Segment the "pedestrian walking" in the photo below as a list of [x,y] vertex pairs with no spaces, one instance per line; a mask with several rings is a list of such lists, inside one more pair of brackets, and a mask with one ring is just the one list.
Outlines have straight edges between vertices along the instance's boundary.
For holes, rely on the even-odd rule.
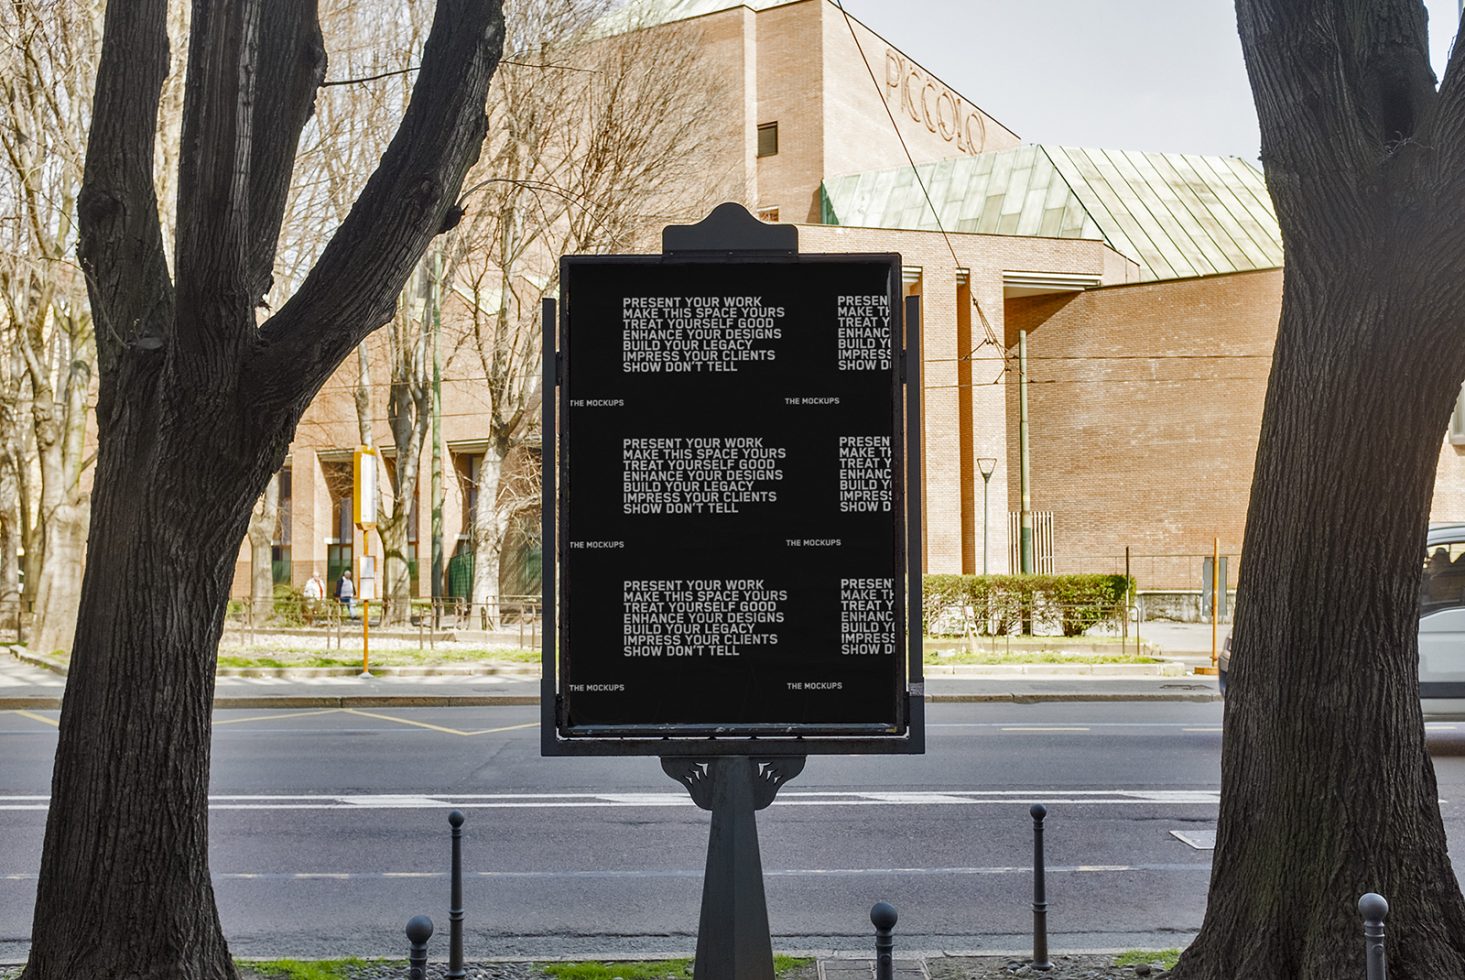
[[348,618],[352,615],[355,595],[355,589],[350,570],[345,570],[336,584],[335,597],[338,602],[345,607],[346,614]]
[[304,618],[306,625],[314,625],[319,612],[320,603],[325,597],[323,581],[320,576],[318,569],[313,569],[311,577],[305,584],[303,589],[304,607]]

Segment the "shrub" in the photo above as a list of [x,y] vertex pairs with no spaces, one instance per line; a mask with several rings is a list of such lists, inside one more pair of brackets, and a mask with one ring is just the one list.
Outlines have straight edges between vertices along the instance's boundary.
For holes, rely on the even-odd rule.
[[926,575],[923,585],[923,629],[931,635],[963,633],[967,624],[966,607],[970,607],[980,628],[999,634],[1012,632],[1026,622],[1035,627],[1058,627],[1065,636],[1080,636],[1095,624],[1120,612],[1129,580],[1121,575],[1030,575],[994,576]]
[[292,626],[299,626],[304,624],[303,609],[304,601],[302,592],[285,583],[279,583],[274,586],[273,595],[273,621],[279,625]]

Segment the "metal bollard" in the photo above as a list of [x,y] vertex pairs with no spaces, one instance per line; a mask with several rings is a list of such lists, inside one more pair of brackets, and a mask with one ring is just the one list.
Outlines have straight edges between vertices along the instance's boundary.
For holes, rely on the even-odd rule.
[[409,920],[405,931],[410,943],[409,960],[409,980],[427,980],[427,944],[434,931],[432,920],[428,916],[419,915]]
[[1043,822],[1047,812],[1046,807],[1041,804],[1032,804],[1030,811],[1034,826],[1034,884],[1033,917],[1033,955],[1032,968],[1041,971],[1051,970],[1053,966],[1049,959],[1046,927],[1047,905],[1045,887],[1044,849],[1043,836]]
[[1382,896],[1375,893],[1367,893],[1359,899],[1358,907],[1364,922],[1367,980],[1387,980],[1387,965],[1384,939],[1385,935],[1384,921],[1388,913],[1388,903]]
[[871,922],[876,927],[876,955],[875,980],[894,980],[894,945],[893,930],[898,918],[896,909],[887,902],[881,901],[873,906],[870,915]]
[[451,888],[449,918],[450,924],[450,937],[449,966],[445,976],[450,980],[462,980],[465,976],[463,961],[463,924],[464,916],[462,886],[461,846],[464,815],[459,810],[452,810],[447,818],[451,826],[452,847],[451,852]]

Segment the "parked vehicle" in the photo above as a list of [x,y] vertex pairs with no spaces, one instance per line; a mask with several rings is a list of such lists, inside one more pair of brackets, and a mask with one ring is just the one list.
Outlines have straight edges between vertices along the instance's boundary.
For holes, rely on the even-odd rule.
[[[1421,702],[1425,717],[1431,719],[1465,719],[1465,524],[1440,524],[1431,526],[1427,534],[1420,594],[1420,616],[1418,638]],[[1222,694],[1226,693],[1231,654],[1232,637],[1228,633],[1218,657],[1219,686]]]

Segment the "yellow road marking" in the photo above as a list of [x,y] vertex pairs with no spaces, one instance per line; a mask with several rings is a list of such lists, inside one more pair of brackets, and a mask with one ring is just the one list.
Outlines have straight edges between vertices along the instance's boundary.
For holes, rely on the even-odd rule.
[[53,727],[59,727],[59,720],[50,718],[30,711],[20,709],[16,709],[12,712],[19,716],[43,723]]
[[289,712],[284,713],[277,711],[272,714],[216,721],[212,724],[216,727],[222,725],[261,721],[277,720],[283,717],[287,719],[316,716],[334,713],[343,709],[328,708],[316,710]]
[[532,728],[539,725],[538,721],[526,723],[471,731],[466,731],[410,719],[406,719],[355,709],[341,709],[346,713],[425,729],[441,733],[467,737]]
[[1010,732],[1087,732],[1091,730],[1086,727],[1048,727],[1026,726],[1013,726],[1011,727],[1004,727],[1000,730]]

